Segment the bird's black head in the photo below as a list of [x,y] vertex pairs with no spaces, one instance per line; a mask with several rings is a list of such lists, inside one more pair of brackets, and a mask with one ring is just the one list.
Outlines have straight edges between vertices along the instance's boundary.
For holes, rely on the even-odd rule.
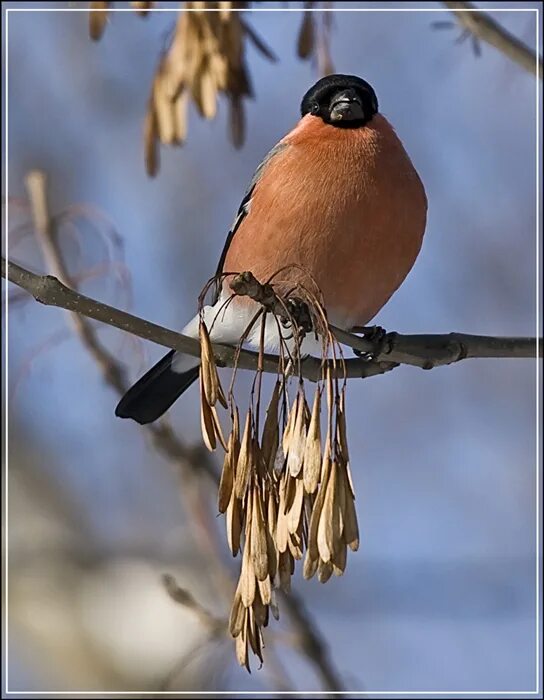
[[355,128],[363,126],[371,120],[378,110],[378,104],[376,95],[371,85],[360,78],[348,75],[334,74],[323,78],[310,88],[303,98],[301,105],[301,116],[308,114],[321,118],[325,123],[344,128]]

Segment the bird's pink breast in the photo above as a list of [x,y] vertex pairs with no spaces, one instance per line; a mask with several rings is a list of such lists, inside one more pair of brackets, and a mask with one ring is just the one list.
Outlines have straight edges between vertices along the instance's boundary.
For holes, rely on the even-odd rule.
[[331,320],[344,327],[367,324],[388,300],[410,271],[419,252],[425,227],[427,203],[423,185],[400,141],[384,117],[378,115],[363,129],[340,129],[324,124],[319,118],[306,116],[284,140],[290,145],[271,160],[254,192],[249,213],[238,229],[230,245],[224,267],[225,272],[251,271],[261,281],[266,281],[281,269],[275,280],[287,289],[298,283],[311,286],[313,279],[319,287]]

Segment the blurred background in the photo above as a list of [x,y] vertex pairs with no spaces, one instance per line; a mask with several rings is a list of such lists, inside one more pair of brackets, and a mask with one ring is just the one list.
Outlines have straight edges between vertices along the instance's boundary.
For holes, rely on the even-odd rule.
[[[63,311],[27,302],[10,285],[9,350],[9,690],[317,690],[330,687],[304,652],[288,614],[266,630],[265,667],[249,675],[237,665],[230,639],[212,632],[195,611],[168,598],[160,576],[170,572],[214,618],[223,619],[229,610],[217,584],[218,571],[235,576],[239,564],[228,555],[222,517],[216,518],[216,488],[205,474],[188,484],[184,468],[160,455],[136,424],[113,417],[117,397],[66,323]],[[534,360],[471,360],[429,372],[403,366],[391,374],[349,384],[349,436],[362,540],[359,552],[350,556],[346,574],[323,585],[296,577],[295,585],[345,689],[373,691],[529,691],[535,687],[536,428]],[[114,14],[99,43],[89,40],[87,12],[9,13],[9,37],[2,60],[9,59],[9,136],[10,258],[37,272],[47,271],[31,229],[24,179],[30,168],[48,173],[51,212],[64,215],[62,245],[69,267],[85,293],[168,327],[179,328],[195,313],[197,295],[214,271],[231,219],[259,159],[296,123],[301,95],[318,78],[318,66],[296,55],[301,12],[247,12],[246,19],[280,59],[273,64],[248,43],[247,60],[255,95],[246,108],[246,142],[238,151],[229,142],[226,102],[220,101],[217,119],[205,122],[190,105],[187,141],[182,148],[163,147],[157,177],[146,176],[142,144],[143,122],[153,74],[177,17],[172,13]],[[428,228],[422,252],[408,280],[375,321],[389,330],[413,333],[457,331],[498,336],[536,334],[535,172],[536,166],[535,78],[484,43],[478,56],[468,41],[457,43],[461,28],[432,25],[452,19],[437,3],[425,3],[426,12],[334,12],[330,49],[336,71],[359,74],[375,86],[382,112],[392,121],[426,186],[429,202]],[[164,349],[97,325],[97,334],[134,380]],[[197,387],[193,387],[170,413],[172,427],[186,446],[201,445]],[[514,11],[491,15],[529,46],[535,47],[536,14]],[[4,7],[72,7],[75,3],[4,3]],[[204,528],[195,524],[201,503],[212,514]],[[349,3],[350,9],[384,7],[382,3]],[[510,3],[513,8],[538,8],[540,2]]]

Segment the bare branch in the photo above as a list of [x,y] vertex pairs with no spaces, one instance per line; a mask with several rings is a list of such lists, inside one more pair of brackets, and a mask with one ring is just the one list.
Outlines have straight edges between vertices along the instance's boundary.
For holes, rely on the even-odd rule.
[[171,598],[177,603],[192,611],[202,624],[210,633],[213,636],[223,635],[227,633],[227,621],[216,617],[200,604],[194,597],[191,592],[186,589],[181,588],[173,576],[165,573],[162,577],[162,581],[166,591]]
[[487,13],[480,11],[476,11],[472,3],[459,1],[445,1],[443,4],[452,10],[459,23],[476,37],[492,45],[524,69],[533,74],[542,76],[542,59],[531,49],[516,37],[508,32]]
[[[391,369],[398,363],[409,364],[426,369],[470,358],[535,358],[537,354],[537,338],[505,338],[454,333],[446,334],[414,335],[388,334],[383,341],[377,342],[337,329],[333,330],[339,341],[360,352],[374,354],[375,362],[357,358],[346,360],[346,369],[348,378],[375,376]],[[54,277],[37,275],[2,257],[2,276],[28,292],[38,301],[46,305],[57,306],[120,329],[147,340],[195,356],[200,356],[200,346],[198,341],[85,296],[69,288]],[[233,366],[236,353],[234,348],[217,344],[213,346],[217,364],[221,366]],[[305,378],[315,381],[321,377],[321,361],[313,357],[304,359],[302,370]],[[259,354],[248,351],[241,351],[238,363],[239,368],[256,370],[259,359]],[[277,373],[277,357],[266,354],[263,359],[263,369],[268,372]],[[542,356],[542,340],[539,341],[538,356]]]

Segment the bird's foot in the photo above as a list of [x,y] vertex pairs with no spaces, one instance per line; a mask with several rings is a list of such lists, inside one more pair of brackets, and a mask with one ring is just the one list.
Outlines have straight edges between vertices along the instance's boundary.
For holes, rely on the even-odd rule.
[[[312,320],[309,308],[307,303],[297,298],[288,298],[286,301],[286,305],[291,316],[301,331],[305,333],[310,333],[313,328]],[[286,318],[286,323],[288,326],[289,322]]]
[[351,329],[353,333],[361,334],[364,339],[372,343],[374,347],[372,351],[365,351],[354,349],[354,354],[363,359],[370,361],[376,359],[382,351],[384,347],[388,333],[383,327],[376,325],[371,326],[356,326]]

